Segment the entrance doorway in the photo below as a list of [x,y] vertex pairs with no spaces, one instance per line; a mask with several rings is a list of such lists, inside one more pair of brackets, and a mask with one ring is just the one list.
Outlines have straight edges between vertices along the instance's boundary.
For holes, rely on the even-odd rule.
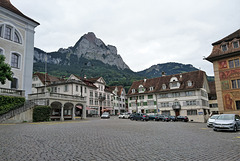
[[180,110],[175,110],[175,116],[179,116],[180,114]]

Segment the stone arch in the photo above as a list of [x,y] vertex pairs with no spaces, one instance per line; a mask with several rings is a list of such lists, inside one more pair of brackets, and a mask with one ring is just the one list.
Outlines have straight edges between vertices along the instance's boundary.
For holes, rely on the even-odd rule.
[[57,101],[55,101],[50,104],[51,110],[51,118],[50,116],[51,120],[60,120],[61,119],[61,115],[62,103]]
[[80,103],[77,103],[75,106],[75,116],[78,117],[82,117],[83,113],[84,105]]

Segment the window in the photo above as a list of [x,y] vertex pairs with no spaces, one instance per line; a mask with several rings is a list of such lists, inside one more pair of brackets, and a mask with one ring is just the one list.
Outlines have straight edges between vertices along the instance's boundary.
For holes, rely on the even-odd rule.
[[166,89],[166,85],[164,84],[162,84],[162,89],[165,90]]
[[187,115],[197,115],[197,110],[187,110]]
[[214,104],[209,104],[209,107],[212,108],[217,108],[218,106],[218,104],[216,103],[212,103]]
[[168,94],[167,93],[165,94],[159,94],[159,98],[168,98]]
[[162,102],[161,105],[161,107],[169,107],[169,102]]
[[17,78],[13,78],[13,81],[11,81],[11,88],[13,89],[17,89],[18,87],[18,79]]
[[239,45],[238,41],[234,41],[233,44],[233,48],[238,48],[239,46]]
[[180,93],[178,92],[176,92],[171,94],[173,95],[171,96],[176,97],[180,97]]
[[90,97],[93,97],[93,91],[90,91]]
[[76,90],[78,93],[78,85],[76,85]]
[[154,87],[150,87],[150,91],[153,91],[154,89]]
[[153,95],[148,95],[148,99],[153,99]]
[[188,81],[187,84],[188,86],[192,86],[192,81]]
[[15,27],[11,26],[12,25],[1,24],[0,27],[0,37],[1,37],[8,40],[13,41],[17,43],[20,43],[21,45],[22,41],[21,37],[18,31]]
[[98,95],[98,92],[95,92],[95,96],[97,99]]
[[229,68],[231,68],[240,67],[239,58],[237,59],[227,61],[229,62]]
[[235,89],[240,88],[240,79],[236,79],[238,80],[234,80],[230,81],[232,82],[232,89]]
[[0,55],[3,55],[3,51],[0,47]]
[[162,111],[162,115],[170,116],[168,115],[170,115],[170,111]]
[[135,93],[135,89],[132,89],[132,93]]
[[186,96],[194,96],[195,95],[194,91],[189,91],[185,92]]
[[236,101],[236,109],[239,110],[240,110],[240,101]]
[[15,68],[19,68],[20,67],[19,64],[20,66],[19,60],[20,62],[20,55],[16,53],[12,53],[11,58],[11,67]]
[[11,40],[11,38],[12,28],[10,26],[6,26],[5,29],[5,34],[4,38],[10,40]]
[[64,92],[67,92],[68,90],[68,85],[65,85],[64,90]]
[[196,105],[196,100],[192,100],[190,101],[186,101],[186,105],[189,106]]
[[227,45],[225,44],[221,46],[222,50],[222,51],[226,51],[227,49]]

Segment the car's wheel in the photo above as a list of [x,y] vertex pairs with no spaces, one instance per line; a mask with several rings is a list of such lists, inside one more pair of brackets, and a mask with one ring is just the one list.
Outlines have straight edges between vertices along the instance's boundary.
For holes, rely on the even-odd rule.
[[133,121],[133,118],[130,118],[131,121]]
[[217,131],[217,129],[213,128],[213,131]]
[[237,132],[237,125],[235,125],[233,129],[233,132]]

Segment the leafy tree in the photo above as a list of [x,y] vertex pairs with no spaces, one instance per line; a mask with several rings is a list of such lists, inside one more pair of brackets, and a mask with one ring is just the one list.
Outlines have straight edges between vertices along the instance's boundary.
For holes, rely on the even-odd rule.
[[10,80],[11,81],[13,80],[12,75],[13,77],[13,71],[12,73],[10,65],[5,63],[4,60],[5,62],[5,57],[2,55],[0,55],[0,81],[3,85],[4,84],[6,83],[6,79]]

